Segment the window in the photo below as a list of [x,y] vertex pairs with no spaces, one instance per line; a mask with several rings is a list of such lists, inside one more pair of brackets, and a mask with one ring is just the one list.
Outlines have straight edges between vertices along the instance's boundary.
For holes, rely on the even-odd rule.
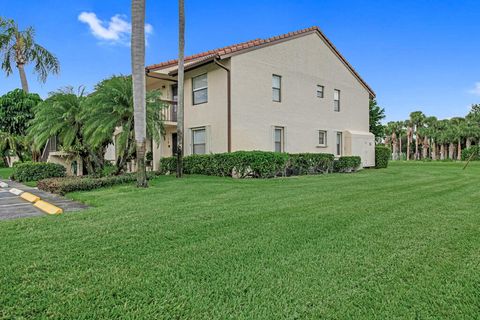
[[193,101],[194,105],[208,102],[208,87],[207,74],[204,74],[199,76],[192,78]]
[[334,92],[334,111],[339,112],[340,110],[340,90],[335,89]]
[[272,75],[272,100],[276,102],[281,102],[281,76],[276,75]]
[[336,137],[336,154],[337,156],[341,156],[342,154],[342,134],[341,132],[337,132]]
[[192,144],[193,148],[192,153],[195,154],[205,154],[206,152],[206,132],[205,127],[200,128],[192,129]]
[[283,152],[284,150],[284,128],[282,127],[275,127],[274,137],[274,141],[275,147],[274,147],[275,152]]
[[172,98],[173,101],[178,101],[178,86],[179,85],[175,84],[171,86]]
[[318,139],[319,143],[319,146],[326,146],[327,144],[327,132],[323,130],[319,130],[319,141]]
[[324,86],[321,85],[317,85],[317,97],[320,98],[324,98]]

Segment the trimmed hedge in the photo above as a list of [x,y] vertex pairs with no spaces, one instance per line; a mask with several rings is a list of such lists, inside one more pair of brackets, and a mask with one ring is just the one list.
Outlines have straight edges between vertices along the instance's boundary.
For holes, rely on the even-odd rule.
[[[137,178],[136,174],[132,173],[116,176],[107,176],[98,178],[89,176],[79,177],[50,178],[39,181],[37,187],[41,190],[63,195],[69,192],[80,191],[86,191],[104,187],[122,184],[135,182]],[[157,174],[147,171],[147,178],[151,178]]]
[[[299,175],[306,174],[327,173],[333,171],[333,162],[334,156],[331,154],[311,154],[307,153],[297,154],[291,154],[260,151],[239,151],[231,153],[227,153],[200,155],[193,155],[184,157],[184,174],[199,174],[219,176],[233,176],[241,178],[251,177],[258,178],[266,178],[287,175]],[[164,174],[172,173],[176,171],[176,158],[174,157],[160,159],[160,172]]]
[[343,156],[334,162],[334,169],[336,172],[347,173],[353,172],[357,171],[361,164],[361,158],[358,156]]
[[462,154],[461,155],[462,161],[467,161],[472,156],[471,161],[476,161],[480,160],[480,147],[478,146],[472,146],[468,148],[462,150]]
[[59,164],[40,162],[15,162],[13,168],[12,179],[21,182],[35,181],[48,178],[59,177],[64,177],[66,174],[66,170],[63,166]]
[[375,168],[387,168],[388,166],[388,162],[390,158],[391,153],[390,149],[384,146],[376,146],[375,149]]
[[[200,155],[193,155],[184,157],[183,165],[185,174],[198,174],[220,176],[230,176],[234,175],[243,178],[247,177],[266,178],[282,175],[288,159],[288,155],[284,153],[280,153],[259,151],[236,151],[238,152]],[[174,157],[160,159],[160,173],[172,173],[176,171],[176,158]]]
[[333,154],[311,153],[301,153],[297,154],[289,154],[289,160],[287,165],[286,172],[287,176],[294,175],[301,175],[323,173],[328,173],[333,171],[334,156]]

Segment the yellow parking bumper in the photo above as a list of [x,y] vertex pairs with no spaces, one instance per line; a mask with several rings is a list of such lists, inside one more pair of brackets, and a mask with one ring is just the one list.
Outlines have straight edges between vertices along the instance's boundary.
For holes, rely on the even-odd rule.
[[34,203],[40,200],[41,199],[37,196],[28,192],[23,192],[20,196],[20,197],[29,202]]
[[59,214],[63,213],[63,210],[60,208],[54,205],[42,200],[38,200],[40,201],[35,202],[34,206],[48,214]]

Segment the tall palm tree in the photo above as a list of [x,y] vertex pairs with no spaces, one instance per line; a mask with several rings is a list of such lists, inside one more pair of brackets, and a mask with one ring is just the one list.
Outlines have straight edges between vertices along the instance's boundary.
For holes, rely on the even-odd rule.
[[1,67],[5,72],[8,77],[13,71],[12,66],[15,64],[19,72],[22,88],[25,92],[29,93],[28,83],[25,71],[25,64],[34,63],[34,71],[38,76],[39,81],[43,83],[45,82],[49,73],[58,74],[60,69],[60,65],[57,57],[42,46],[35,42],[35,32],[33,28],[29,27],[25,30],[21,31],[16,23],[11,19],[5,19],[0,16],[0,53],[2,56]]
[[145,100],[146,94],[145,65],[145,0],[132,0],[132,22],[131,45],[131,60],[132,68],[133,90],[134,120],[134,127],[136,146],[137,178],[137,187],[148,187],[145,162],[146,146],[146,104]]
[[404,122],[402,121],[397,121],[398,134],[399,150],[399,160],[402,160],[403,158],[403,151],[402,142],[403,136],[407,135],[406,134],[406,131],[404,126]]
[[[82,119],[84,124],[83,130],[87,144],[96,149],[101,149],[111,143],[115,143],[117,175],[122,171],[127,161],[131,158],[135,151],[134,112],[132,78],[129,76],[115,76],[100,82],[95,87],[95,91],[88,96],[82,114]],[[165,130],[161,114],[164,107],[159,90],[149,90],[146,95],[146,128],[148,136],[152,138],[158,145]]]
[[422,158],[424,159],[428,158],[429,152],[429,148],[431,152],[432,150],[431,137],[433,136],[435,129],[435,125],[437,121],[436,117],[430,116],[432,117],[426,117],[424,120],[424,125],[419,128],[419,133],[422,138],[423,136],[422,143]]
[[420,156],[419,151],[419,139],[420,139],[418,130],[421,125],[422,127],[425,116],[422,111],[415,111],[410,114],[410,120],[413,125],[413,131],[415,135],[415,154],[414,158],[415,160],[419,160]]
[[183,133],[184,125],[184,65],[185,23],[184,4],[184,0],[178,0],[179,8],[179,40],[178,63],[178,97],[177,120],[177,170],[176,174],[177,178],[183,177],[183,153],[184,131]]
[[406,120],[405,123],[405,125],[407,129],[407,145],[406,156],[406,160],[408,161],[410,160],[411,146],[412,141],[413,137],[413,125],[411,121],[412,120]]

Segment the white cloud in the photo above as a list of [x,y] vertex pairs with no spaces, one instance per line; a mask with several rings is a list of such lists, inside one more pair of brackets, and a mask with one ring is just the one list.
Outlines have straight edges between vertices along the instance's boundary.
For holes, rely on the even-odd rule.
[[469,93],[480,96],[480,82],[476,82],[473,89],[469,90]]
[[[83,12],[78,16],[78,20],[88,25],[92,34],[97,38],[108,43],[130,45],[131,23],[125,20],[125,16],[117,14],[110,18],[110,21],[101,21],[94,12]],[[151,24],[145,24],[145,32],[147,37],[154,32]]]

